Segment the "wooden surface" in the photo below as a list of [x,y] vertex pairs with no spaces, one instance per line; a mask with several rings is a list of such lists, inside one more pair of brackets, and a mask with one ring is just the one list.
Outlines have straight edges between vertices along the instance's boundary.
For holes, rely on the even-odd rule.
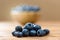
[[60,22],[38,22],[35,24],[41,25],[43,30],[44,29],[46,28],[50,30],[50,34],[46,36],[42,37],[27,37],[17,38],[12,36],[11,33],[13,31],[14,31],[15,26],[20,24],[13,22],[0,22],[0,40],[60,40]]

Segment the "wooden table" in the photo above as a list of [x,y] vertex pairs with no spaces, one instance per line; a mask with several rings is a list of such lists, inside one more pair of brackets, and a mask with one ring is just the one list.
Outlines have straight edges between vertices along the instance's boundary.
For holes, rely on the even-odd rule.
[[50,30],[50,34],[46,36],[42,37],[20,37],[22,38],[13,37],[11,34],[12,31],[14,31],[15,26],[20,24],[13,22],[0,22],[0,40],[60,40],[60,22],[55,22],[57,21],[53,22],[38,22],[35,24],[41,25],[43,30],[44,29],[46,28]]

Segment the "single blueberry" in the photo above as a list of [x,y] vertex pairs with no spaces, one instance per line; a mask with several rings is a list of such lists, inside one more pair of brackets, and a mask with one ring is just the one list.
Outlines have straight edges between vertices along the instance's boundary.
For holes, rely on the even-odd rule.
[[37,30],[41,29],[41,26],[34,24],[32,25],[34,25],[33,28],[33,29],[37,31]]
[[37,36],[45,36],[46,32],[40,29],[37,31]]
[[22,37],[23,35],[23,33],[18,31],[14,31],[12,34],[13,36],[18,37]]
[[19,32],[15,35],[18,37],[22,37],[23,35],[23,33],[21,32]]
[[33,28],[33,24],[31,23],[27,23],[24,27],[24,29],[32,30]]
[[29,36],[36,36],[37,32],[34,30],[30,30],[29,32]]
[[28,29],[24,29],[22,30],[23,36],[29,36],[29,32]]
[[14,36],[16,35],[14,33],[17,31],[13,31],[12,34]]
[[20,26],[16,26],[15,30],[18,31],[22,32],[20,31],[22,31],[22,27]]
[[47,29],[42,30],[46,32],[45,36],[46,35],[49,34],[50,31]]

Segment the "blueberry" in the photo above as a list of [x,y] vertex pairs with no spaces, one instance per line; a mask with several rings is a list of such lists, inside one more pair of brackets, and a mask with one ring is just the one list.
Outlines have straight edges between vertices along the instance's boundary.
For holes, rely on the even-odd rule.
[[34,24],[32,25],[34,25],[33,28],[33,29],[37,31],[39,29],[41,29],[41,26]]
[[12,34],[13,36],[18,37],[22,37],[23,35],[23,33],[18,31],[14,31]]
[[19,32],[15,35],[18,37],[22,37],[23,35],[23,33],[21,32]]
[[22,30],[23,36],[29,36],[29,32],[28,29],[24,29]]
[[30,30],[29,33],[30,36],[36,36],[37,32],[34,30]]
[[41,9],[37,6],[35,6],[31,8],[33,12],[34,11],[36,12],[40,10]]
[[47,29],[42,30],[46,32],[46,34],[45,35],[49,34],[49,30]]
[[31,8],[31,7],[27,5],[26,4],[23,8],[24,11],[32,11],[30,10]]
[[37,6],[25,5],[23,5],[19,7],[21,9],[19,10],[28,11],[35,11],[35,12],[40,10],[41,9]]
[[12,34],[14,36],[16,35],[14,33],[17,31],[13,31]]
[[37,36],[45,36],[46,32],[40,29],[37,31]]
[[33,28],[33,24],[31,23],[27,23],[24,27],[24,29],[32,30]]
[[18,11],[20,12],[21,11],[32,11],[36,12],[40,10],[40,7],[36,6],[34,6],[23,4],[25,5],[20,5],[13,8],[12,9],[11,11],[15,11],[13,12]]
[[20,31],[22,31],[22,27],[20,26],[16,26],[15,30],[18,31],[22,32]]

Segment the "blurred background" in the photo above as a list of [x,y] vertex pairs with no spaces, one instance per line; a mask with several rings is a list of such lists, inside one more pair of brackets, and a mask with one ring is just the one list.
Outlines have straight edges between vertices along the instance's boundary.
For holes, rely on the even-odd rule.
[[17,5],[23,4],[36,5],[40,6],[41,10],[39,13],[41,14],[41,21],[60,21],[60,0],[0,0],[0,21],[11,21],[10,10],[11,8]]

